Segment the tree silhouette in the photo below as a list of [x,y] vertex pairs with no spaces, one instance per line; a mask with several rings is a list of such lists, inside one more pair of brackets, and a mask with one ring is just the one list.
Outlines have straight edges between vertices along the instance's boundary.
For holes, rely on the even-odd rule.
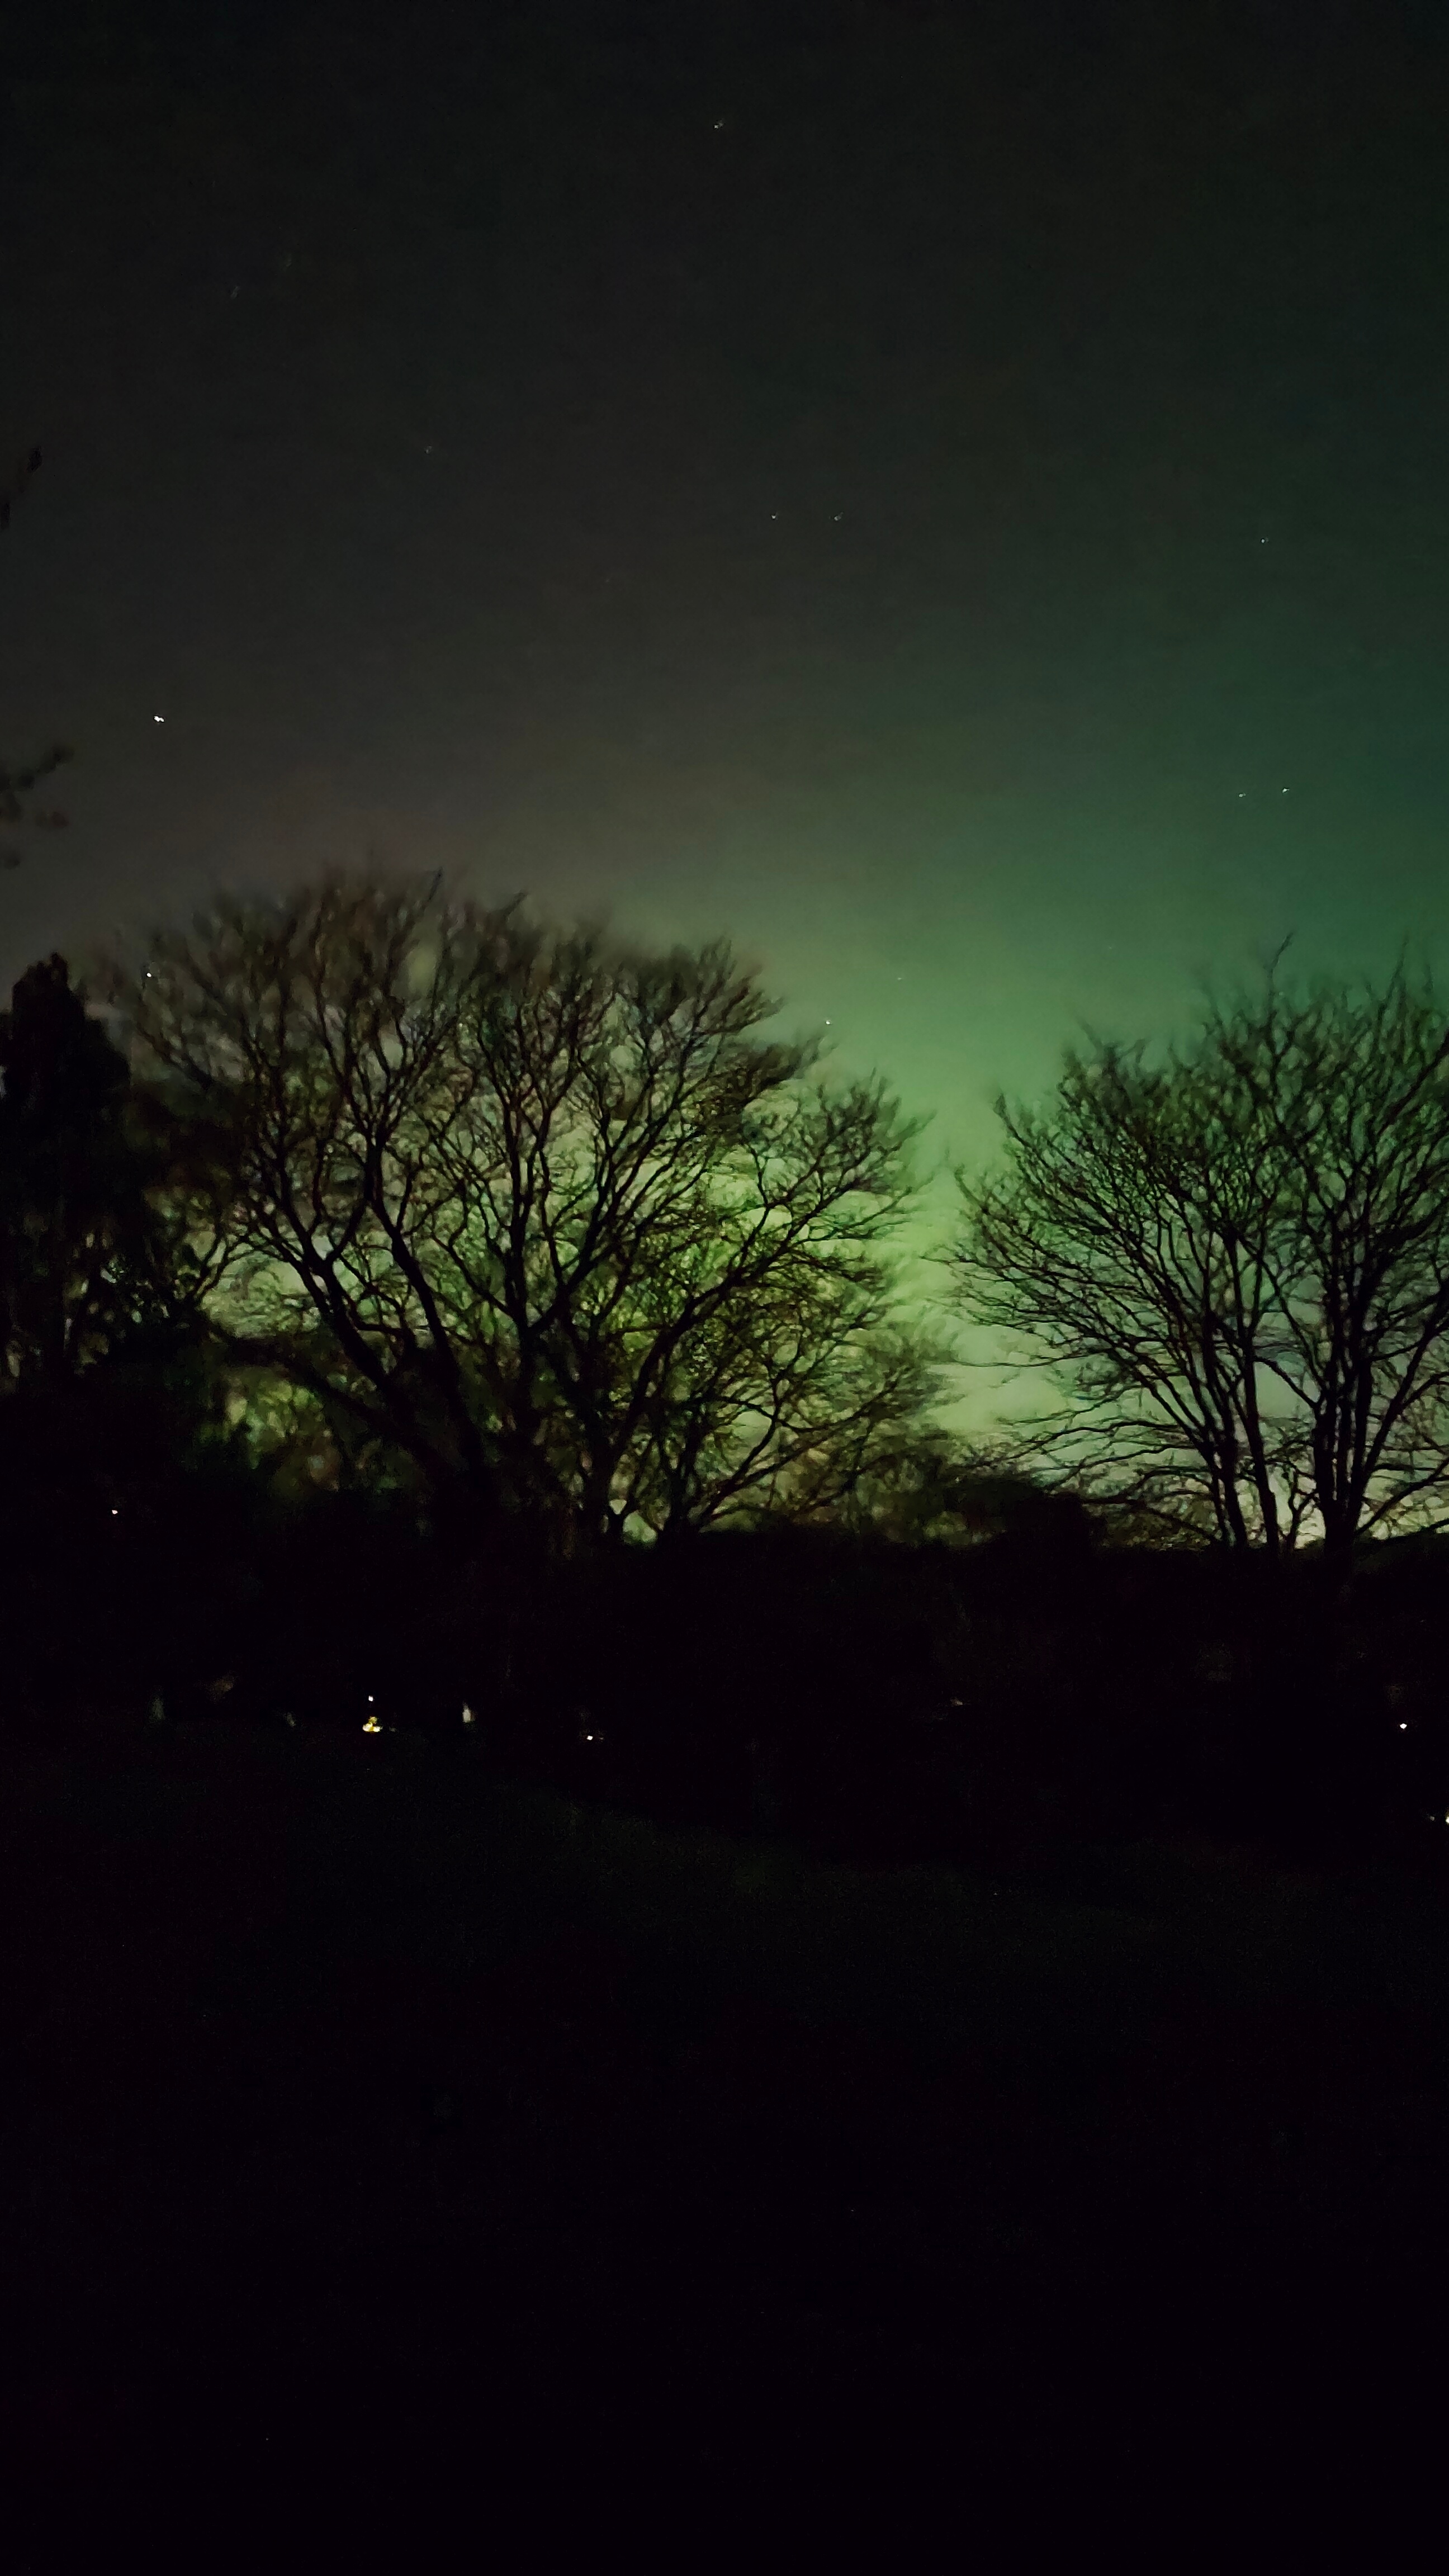
[[1401,963],[1381,993],[1324,986],[1297,1000],[1270,977],[1261,1004],[1213,1014],[1207,1037],[1224,1083],[1235,1086],[1265,1138],[1279,1204],[1271,1244],[1274,1331],[1267,1350],[1273,1374],[1291,1402],[1296,1452],[1327,1552],[1346,1553],[1360,1532],[1406,1516],[1433,1517],[1449,1490],[1449,1026],[1429,979],[1412,980]]
[[56,1391],[107,1348],[126,1300],[121,1278],[143,1217],[134,1161],[123,1128],[128,1066],[70,984],[66,960],[54,956],[30,967],[15,985],[10,1008],[0,1019],[0,1324],[6,1379],[12,1388]]
[[71,983],[66,959],[55,955],[25,970],[0,1021],[0,1336],[4,1381],[15,1392],[56,1393],[140,1330],[184,1331],[194,1324],[221,1255],[225,1186],[218,1184],[214,1149],[132,1094],[128,1062]]
[[1109,1496],[1174,1528],[1277,1554],[1312,1535],[1337,1555],[1371,1529],[1432,1516],[1449,1489],[1449,1125],[1444,1110],[1449,1034],[1432,989],[1398,971],[1381,993],[1326,986],[1294,996],[1273,972],[1260,1000],[1213,1007],[1194,1046],[1153,1064],[1145,1051],[1104,1044],[1068,1056],[1054,1102],[1043,1112],[998,1107],[1008,1136],[1006,1174],[962,1186],[965,1224],[954,1254],[958,1293],[967,1313],[1016,1337],[1021,1358],[1050,1371],[1069,1401],[1020,1434],[1018,1453],[1089,1493]]
[[907,1203],[906,1126],[877,1084],[827,1089],[812,1046],[762,1036],[772,1005],[722,947],[659,958],[452,899],[428,887],[333,882],[271,905],[223,904],[188,937],[161,936],[126,994],[145,1061],[232,1124],[242,1261],[226,1304],[236,1349],[278,1361],[323,1401],[403,1450],[437,1492],[468,1492],[476,1509],[517,1516],[564,1547],[646,1529],[667,1536],[743,1510],[816,1506],[859,1475],[874,1443],[923,1400],[929,1363],[900,1322],[886,1244]]

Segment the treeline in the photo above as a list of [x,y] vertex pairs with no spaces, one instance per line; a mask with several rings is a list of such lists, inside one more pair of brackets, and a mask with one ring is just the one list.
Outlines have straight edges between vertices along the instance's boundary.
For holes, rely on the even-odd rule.
[[[1189,1047],[1078,1050],[1044,1107],[1003,1110],[1005,1155],[985,1179],[965,1175],[940,1312],[924,1321],[904,1301],[898,1246],[915,1194],[914,1131],[880,1082],[832,1083],[813,1042],[780,1038],[773,1001],[721,946],[659,956],[425,886],[360,879],[215,910],[107,969],[91,1002],[55,957],[25,973],[0,1024],[0,1470],[16,1684],[43,1697],[137,1691],[161,1705],[456,1716],[470,1694],[500,1753],[681,1811],[924,1848],[1047,1805],[1161,1821],[1291,1805],[1305,1777],[1410,1779],[1397,1737],[1414,1732],[1413,1814],[1438,1797],[1423,1691],[1394,1676],[1403,1645],[1349,1606],[1348,1579],[1366,1537],[1434,1529],[1449,1475],[1447,1028],[1426,980],[1292,992],[1276,970],[1257,997],[1210,1009]],[[971,1448],[941,1429],[953,1313],[996,1328],[1002,1354],[1049,1373],[1054,1408]]]

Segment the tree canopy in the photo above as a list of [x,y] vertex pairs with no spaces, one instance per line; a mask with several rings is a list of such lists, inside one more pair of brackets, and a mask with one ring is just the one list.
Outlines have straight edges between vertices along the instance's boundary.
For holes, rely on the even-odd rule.
[[1381,992],[1333,984],[1294,994],[1274,971],[1259,998],[1211,1007],[1195,1043],[1153,1062],[1146,1050],[1103,1043],[1068,1055],[1054,1101],[1043,1111],[998,1106],[1006,1133],[1006,1168],[978,1183],[962,1178],[963,1226],[954,1253],[958,1298],[974,1320],[1007,1331],[1021,1360],[1049,1371],[1068,1401],[1023,1434],[1018,1451],[1058,1478],[1148,1513],[1163,1527],[1276,1553],[1310,1536],[1339,1553],[1368,1531],[1433,1517],[1449,1495],[1449,1029],[1430,982],[1399,969]]
[[222,903],[188,935],[161,935],[122,993],[156,1095],[227,1133],[233,1263],[211,1310],[237,1353],[281,1367],[332,1413],[407,1455],[431,1488],[525,1520],[563,1546],[644,1531],[665,1537],[743,1511],[815,1506],[844,1491],[929,1388],[929,1354],[902,1321],[888,1242],[909,1201],[908,1128],[879,1083],[827,1084],[814,1045],[767,1036],[773,1004],[722,945],[652,956],[591,932],[541,929],[514,906],[485,910],[428,886],[362,881],[322,883],[276,903]]

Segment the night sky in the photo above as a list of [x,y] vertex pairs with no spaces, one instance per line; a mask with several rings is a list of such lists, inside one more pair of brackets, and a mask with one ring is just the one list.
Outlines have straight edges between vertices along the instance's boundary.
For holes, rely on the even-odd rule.
[[40,443],[46,462],[0,546],[0,742],[13,755],[57,733],[77,746],[62,792],[73,822],[0,880],[1,975],[232,883],[267,883],[372,852],[665,938],[728,931],[807,1024],[829,1020],[842,1069],[881,1068],[933,1122],[933,1158],[986,1147],[995,1089],[1037,1090],[1080,1022],[1129,1035],[1180,1021],[1202,976],[1238,977],[1291,930],[1303,963],[1352,967],[1449,928],[1443,821],[1449,796],[1449,12],[1442,7],[984,5],[638,6],[157,8],[135,0],[7,35],[0,151],[0,456]]

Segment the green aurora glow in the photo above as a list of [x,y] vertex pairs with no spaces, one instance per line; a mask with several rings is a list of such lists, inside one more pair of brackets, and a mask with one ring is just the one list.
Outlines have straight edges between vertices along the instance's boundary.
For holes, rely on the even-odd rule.
[[1433,954],[1446,931],[1449,625],[1446,33],[1438,17],[1294,9],[1046,12],[1053,36],[999,11],[702,12],[691,37],[602,36],[589,13],[502,12],[495,35],[420,42],[406,59],[314,5],[244,59],[195,51],[42,70],[12,109],[0,175],[0,312],[10,350],[3,433],[48,453],[0,559],[0,704],[5,742],[72,736],[71,834],[5,881],[3,973],[234,878],[271,880],[375,850],[665,940],[727,932],[850,1072],[879,1068],[932,1123],[923,1153],[936,1166],[991,1150],[995,1091],[1037,1092],[1082,1024],[1132,1036],[1182,1025],[1202,978],[1240,978],[1291,931],[1303,969],[1383,966],[1405,938]]

